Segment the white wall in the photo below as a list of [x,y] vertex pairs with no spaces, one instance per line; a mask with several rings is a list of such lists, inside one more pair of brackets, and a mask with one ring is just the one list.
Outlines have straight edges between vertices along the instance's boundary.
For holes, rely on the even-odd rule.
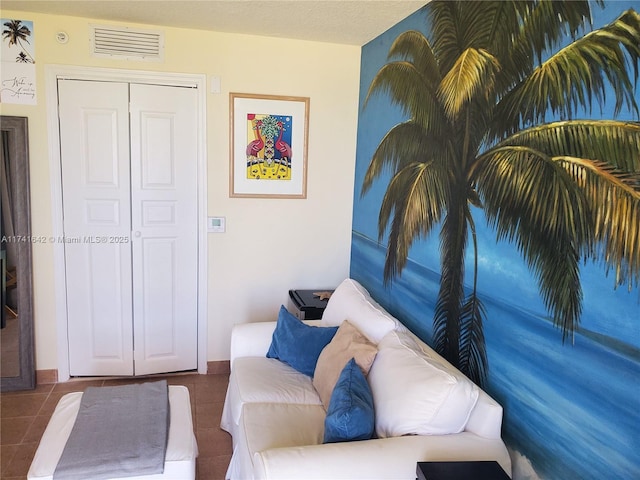
[[[353,195],[360,54],[360,47],[161,27],[165,34],[165,58],[163,63],[122,61],[94,58],[89,53],[89,24],[108,23],[89,19],[2,10],[2,18],[33,20],[35,33],[38,105],[34,106],[1,104],[1,115],[28,116],[29,122],[31,178],[32,234],[46,236],[52,235],[51,192],[44,71],[44,64],[73,65],[202,74],[221,77],[222,94],[207,94],[208,215],[226,217],[227,233],[208,235],[208,360],[228,360],[230,330],[234,324],[274,319],[280,304],[286,303],[288,288],[324,288],[334,286],[348,275]],[[302,96],[310,97],[307,200],[229,198],[229,92]],[[33,248],[36,369],[57,369],[53,245],[35,244]],[[62,45],[55,42],[55,33],[61,29],[69,35],[69,43]]]

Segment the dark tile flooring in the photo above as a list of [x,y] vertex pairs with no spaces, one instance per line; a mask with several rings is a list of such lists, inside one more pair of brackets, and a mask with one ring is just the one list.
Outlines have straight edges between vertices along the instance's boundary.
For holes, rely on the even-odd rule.
[[130,379],[103,379],[73,380],[63,383],[44,385],[38,385],[35,390],[0,393],[0,478],[7,480],[26,479],[27,473],[41,436],[58,401],[64,394],[74,391],[82,391],[88,386],[110,386],[165,378],[170,385],[186,385],[190,393],[194,428],[198,445],[197,480],[222,480],[230,460],[232,451],[230,435],[220,429],[219,425],[228,381],[228,374],[205,375],[189,374]]

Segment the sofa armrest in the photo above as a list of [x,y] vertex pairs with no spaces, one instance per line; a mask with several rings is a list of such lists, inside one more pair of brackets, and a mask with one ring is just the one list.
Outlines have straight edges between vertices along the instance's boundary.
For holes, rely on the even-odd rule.
[[253,461],[254,467],[254,479],[259,480],[277,479],[282,480],[298,480],[302,478],[306,480],[324,480],[328,478],[335,480],[368,480],[372,479],[415,480],[417,461],[469,461],[496,460],[510,477],[511,475],[511,461],[504,443],[499,439],[485,439],[469,432],[463,432],[458,435],[409,436],[297,447],[277,448],[255,453]]
[[[268,322],[255,322],[235,325],[232,330],[230,349],[230,361],[232,369],[235,358],[257,356],[264,357],[267,353],[271,344],[272,336],[276,326],[277,321],[270,321]],[[307,320],[303,323],[310,325],[319,326],[321,320]]]
[[231,336],[230,353],[231,368],[235,359],[240,357],[259,356],[265,356],[270,346],[273,332],[275,330],[276,322],[272,321],[269,322],[260,322],[240,324],[234,325]]

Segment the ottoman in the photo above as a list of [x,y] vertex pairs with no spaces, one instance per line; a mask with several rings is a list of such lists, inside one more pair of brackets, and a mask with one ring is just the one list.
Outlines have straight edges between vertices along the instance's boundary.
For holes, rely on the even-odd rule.
[[[185,386],[169,386],[170,419],[167,448],[165,457],[164,472],[160,474],[126,477],[130,480],[195,480],[196,464],[196,459],[198,452],[196,440],[193,429],[189,391]],[[55,469],[62,454],[64,447],[73,427],[81,402],[82,392],[74,392],[65,395],[61,398],[46,428],[34,457],[27,476],[28,480],[52,480]]]

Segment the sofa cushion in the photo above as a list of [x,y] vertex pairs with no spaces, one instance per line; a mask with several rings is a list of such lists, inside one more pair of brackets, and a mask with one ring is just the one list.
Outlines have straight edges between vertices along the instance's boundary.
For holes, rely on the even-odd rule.
[[378,353],[369,373],[369,381],[373,393],[376,418],[376,431],[379,437],[399,436],[408,434],[433,435],[457,433],[463,431],[473,408],[477,401],[479,392],[478,387],[461,374],[456,376],[435,358],[431,358],[418,346],[409,333],[393,331],[386,335],[378,345]]
[[297,371],[290,366],[278,360],[261,357],[241,357],[236,359],[229,380],[221,423],[221,427],[235,436],[243,406],[250,403],[278,403],[315,405],[324,410],[319,397],[313,385],[310,377]]
[[275,403],[253,403],[245,405],[238,431],[234,439],[234,452],[225,478],[238,479],[254,479],[253,465],[255,453],[289,447],[300,447],[321,444],[323,438],[325,411],[321,405],[310,405]]
[[374,431],[374,423],[375,419],[372,393],[366,379],[353,357],[343,369],[332,393],[324,425],[324,443],[331,443],[358,440],[366,440],[372,438]]
[[341,324],[332,340],[322,351],[318,359],[313,379],[313,385],[318,392],[324,406],[328,409],[333,390],[343,369],[350,359],[354,358],[356,363],[360,368],[363,374],[367,375],[377,353],[377,348],[347,320]]
[[371,341],[376,344],[390,331],[397,327],[399,322],[371,298],[366,289],[356,281],[348,278],[341,283],[332,294],[322,316],[322,324],[326,326],[333,326],[340,325],[344,320],[348,320]]
[[300,372],[309,376],[313,376],[318,358],[323,348],[330,342],[337,331],[337,327],[319,327],[306,325],[289,312],[281,305],[276,326],[272,338],[272,342],[266,357],[278,359],[286,363]]

